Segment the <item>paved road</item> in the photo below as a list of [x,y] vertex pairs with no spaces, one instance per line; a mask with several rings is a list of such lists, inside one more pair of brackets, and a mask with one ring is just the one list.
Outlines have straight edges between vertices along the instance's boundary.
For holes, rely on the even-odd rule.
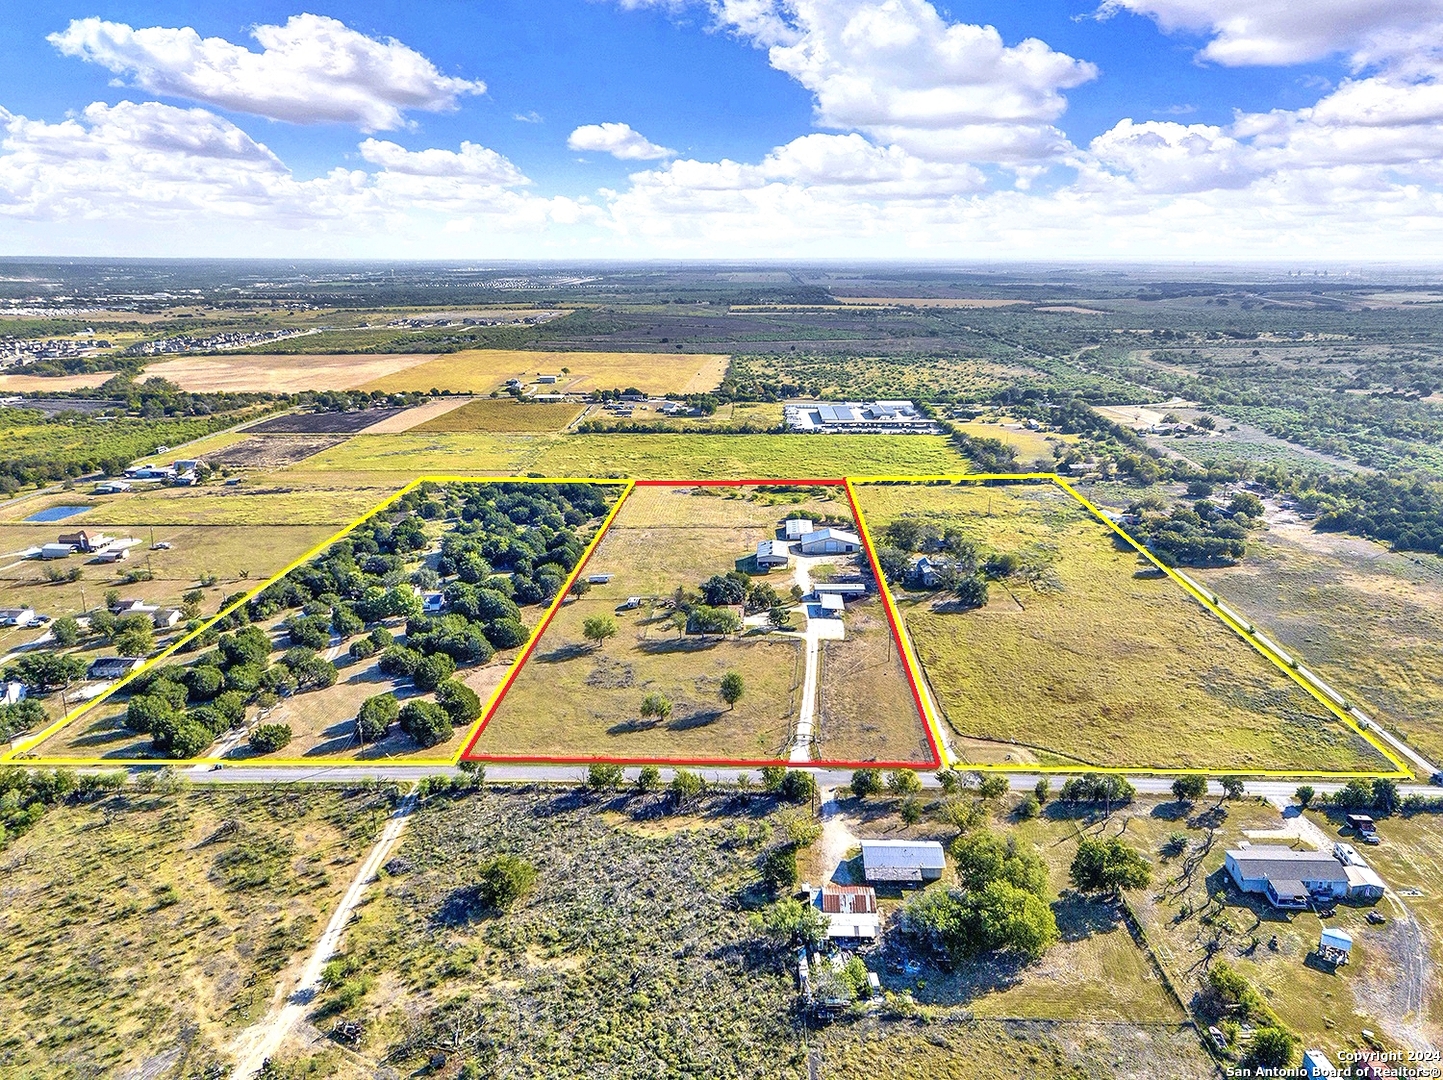
[[[377,764],[373,765],[300,767],[294,766],[227,768],[217,770],[201,764],[185,771],[187,778],[202,783],[272,784],[285,783],[345,783],[360,780],[385,780],[409,784],[432,774],[460,775],[459,768]],[[586,767],[571,765],[486,765],[487,782],[578,784],[585,778]],[[1284,805],[1291,801],[1300,781],[1267,779],[1246,781],[1245,792]],[[710,783],[734,784],[743,772],[756,783],[759,771],[730,768],[701,768],[695,769]],[[1142,795],[1170,795],[1172,777],[1126,777]],[[823,789],[849,784],[850,770],[810,769]],[[1013,791],[1031,791],[1042,774],[1007,774]],[[1443,788],[1420,784],[1399,786],[1401,795],[1417,793],[1429,797],[1443,797]],[[1316,792],[1332,792],[1343,788],[1342,782],[1313,781],[1309,784]],[[933,773],[920,773],[924,787],[935,789],[941,785]],[[1062,775],[1048,775],[1054,793],[1068,777]],[[1215,797],[1222,794],[1221,785],[1210,781],[1209,790]],[[627,780],[635,780],[638,768],[624,769]],[[675,770],[662,768],[662,781],[669,781]]]

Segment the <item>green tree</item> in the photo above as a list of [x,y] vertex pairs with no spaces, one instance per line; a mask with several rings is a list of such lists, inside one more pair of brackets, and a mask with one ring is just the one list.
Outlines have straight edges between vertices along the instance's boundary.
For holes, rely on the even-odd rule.
[[763,766],[760,771],[763,789],[768,792],[777,792],[785,780],[788,770],[783,766],[774,766]]
[[959,577],[952,590],[960,606],[967,609],[981,608],[987,604],[989,596],[989,589],[987,581],[981,576],[975,574]]
[[796,804],[809,803],[818,796],[818,787],[815,777],[809,772],[788,769],[777,792],[785,800]]
[[44,692],[65,686],[84,675],[87,668],[85,660],[79,657],[46,652],[24,653],[5,669],[7,677],[17,679],[25,684],[29,689]]
[[205,726],[193,719],[182,719],[169,737],[168,754],[172,759],[185,760],[198,758],[215,740],[215,735]]
[[514,855],[502,854],[492,858],[482,866],[477,887],[477,896],[487,908],[500,911],[506,910],[529,891],[537,876],[537,870],[531,863]]
[[988,830],[980,830],[957,838],[951,846],[958,882],[968,891],[979,891],[994,881],[1004,881],[1040,896],[1045,894],[1047,887],[1047,868],[1041,857],[1031,849],[1019,847],[1013,838],[1004,838]]
[[902,796],[917,794],[922,790],[922,784],[915,771],[908,769],[895,769],[888,774],[886,783],[889,790],[893,795]]
[[672,713],[673,707],[671,701],[665,696],[658,692],[653,692],[646,695],[643,699],[640,706],[640,717],[647,719],[655,719],[662,722],[666,721]]
[[1298,1038],[1293,1032],[1281,1026],[1270,1025],[1257,1028],[1248,1049],[1245,1063],[1255,1068],[1283,1068],[1293,1064],[1298,1046]]
[[293,735],[290,725],[283,723],[258,725],[249,735],[249,747],[259,754],[273,753],[283,748],[291,742]]
[[988,800],[997,799],[1006,795],[1010,788],[1009,781],[1004,774],[992,772],[983,776],[980,781],[978,791],[982,798]]
[[777,604],[770,608],[768,614],[768,623],[771,628],[778,631],[790,629],[791,615],[790,610],[781,604]]
[[1295,798],[1301,807],[1305,809],[1311,804],[1315,794],[1314,788],[1310,785],[1301,785],[1296,789]]
[[55,620],[51,626],[51,633],[56,644],[62,648],[67,648],[75,645],[80,639],[81,634],[78,621],[72,616],[64,616]]
[[1234,800],[1239,798],[1244,794],[1245,782],[1241,776],[1230,775],[1219,778],[1224,800]]
[[1184,803],[1189,803],[1205,797],[1207,792],[1207,778],[1200,774],[1188,774],[1176,777],[1171,786],[1172,794],[1177,801]]
[[825,915],[814,905],[798,899],[788,898],[773,903],[762,912],[759,921],[766,932],[785,942],[815,945],[824,942],[829,924]]
[[622,784],[624,777],[622,765],[608,763],[596,763],[589,766],[586,777],[586,787],[593,791],[615,790]]
[[1118,895],[1121,891],[1145,887],[1150,880],[1151,870],[1146,858],[1123,842],[1118,836],[1100,839],[1086,838],[1080,842],[1070,869],[1071,882],[1080,891]]
[[442,682],[436,689],[436,701],[446,712],[453,726],[460,726],[470,723],[481,716],[482,704],[478,695],[469,686],[457,679],[449,678]]
[[795,846],[789,843],[770,847],[763,855],[761,861],[761,870],[763,878],[775,892],[794,886],[798,879],[797,855]]
[[1040,778],[1036,783],[1033,790],[1039,804],[1045,803],[1050,795],[1050,780],[1045,776]]
[[422,748],[428,748],[446,740],[451,735],[452,729],[449,717],[439,705],[413,699],[400,709],[398,716],[400,728]]
[[362,704],[356,718],[356,734],[363,743],[373,743],[384,737],[391,723],[397,719],[400,711],[399,702],[390,694],[380,694],[369,698]]
[[1387,815],[1396,812],[1399,806],[1399,795],[1396,781],[1388,778],[1375,778],[1372,782],[1372,808],[1379,813]]
[[660,784],[660,769],[654,765],[646,765],[641,767],[636,781],[638,790],[644,793],[655,790]]
[[859,799],[864,799],[869,796],[879,793],[883,788],[883,782],[880,770],[873,768],[863,768],[855,770],[852,774],[850,785],[853,795]]
[[606,641],[618,633],[618,625],[613,617],[605,615],[594,615],[586,618],[583,623],[583,637],[597,648],[603,646]]
[[676,768],[669,789],[678,807],[683,808],[705,791],[706,783],[700,774],[691,770],[683,768]]
[[124,657],[146,657],[155,649],[155,636],[152,622],[148,616],[128,616],[118,621],[111,640],[118,654]]
[[723,675],[720,685],[720,696],[730,709],[743,697],[745,688],[743,678],[739,671],[729,670]]
[[418,663],[412,676],[415,686],[419,689],[425,691],[435,690],[456,672],[456,663],[451,657],[443,653],[436,653],[425,657]]
[[983,940],[988,948],[1009,950],[1029,961],[1036,961],[1060,936],[1054,914],[1049,905],[1037,895],[1003,880],[988,883],[976,901],[977,914],[981,922]]

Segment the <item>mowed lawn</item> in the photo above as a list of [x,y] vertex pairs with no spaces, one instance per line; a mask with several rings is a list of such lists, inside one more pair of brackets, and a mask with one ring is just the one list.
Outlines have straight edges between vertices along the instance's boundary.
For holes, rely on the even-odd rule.
[[488,393],[504,386],[512,378],[528,384],[541,374],[558,376],[558,382],[546,386],[549,392],[586,392],[594,390],[636,388],[648,393],[699,393],[715,389],[723,381],[729,356],[712,354],[598,352],[558,352],[490,349],[455,352],[376,378],[363,388],[388,392],[441,390],[465,393]]
[[[800,705],[803,653],[799,637],[754,631],[722,638],[680,634],[671,627],[665,601],[678,586],[693,590],[710,576],[730,571],[754,552],[758,542],[775,536],[778,523],[788,511],[850,519],[850,511],[839,488],[822,498],[731,489],[637,487],[632,492],[584,570],[585,576],[612,574],[612,578],[562,607],[484,729],[475,749],[478,753],[692,759],[785,757]],[[601,647],[592,647],[581,634],[586,617],[611,614],[619,632]],[[741,673],[746,694],[733,709],[719,698],[720,681],[729,669]],[[668,719],[643,719],[638,712],[643,698],[653,692],[665,695],[674,707]],[[767,578],[785,595],[794,578],[780,570]],[[628,612],[614,611],[632,595],[647,598],[641,608]]]
[[178,1076],[182,1061],[198,1075],[225,1075],[234,1036],[264,1015],[280,986],[293,987],[299,969],[392,807],[375,789],[303,785],[287,789],[245,787],[144,795],[133,788],[91,804],[52,808],[30,831],[6,845],[5,902],[0,908],[0,1004],[10,1022],[0,1044],[0,1060],[7,1077]]
[[1061,490],[1046,484],[999,486],[861,486],[858,501],[875,536],[903,514],[962,529],[983,551],[1016,553],[1032,573],[992,584],[988,606],[959,612],[931,594],[916,594],[902,604],[908,630],[950,726],[961,736],[1020,745],[1042,761],[1138,767],[1197,767],[1211,769],[1392,770],[1381,754],[1168,579],[1142,562]]
[[820,760],[929,762],[933,759],[924,726],[881,602],[875,596],[849,605],[844,620],[846,639],[823,641],[813,755]]

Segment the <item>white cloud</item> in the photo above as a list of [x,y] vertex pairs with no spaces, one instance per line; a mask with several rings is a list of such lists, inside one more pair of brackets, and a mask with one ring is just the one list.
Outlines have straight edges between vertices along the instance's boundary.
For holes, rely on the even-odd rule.
[[[862,132],[881,142],[932,160],[1025,164],[1057,159],[1071,146],[1054,124],[1067,106],[1062,92],[1095,78],[1098,70],[1031,37],[1009,47],[995,28],[947,21],[929,0],[707,0],[718,22],[767,50],[771,66],[791,76],[814,94],[817,123],[824,127]],[[681,7],[679,0],[624,0],[625,6]]]
[[1098,12],[1103,17],[1124,10],[1151,17],[1165,32],[1190,31],[1211,36],[1199,55],[1204,59],[1226,65],[1286,65],[1321,59],[1334,54],[1348,54],[1357,64],[1408,63],[1421,56],[1434,55],[1443,39],[1443,0],[1105,0]]
[[1139,123],[1125,119],[1093,140],[1088,149],[1094,161],[1120,174],[1128,175],[1141,191],[1173,193],[1246,187],[1263,173],[1254,153],[1217,127],[1198,124],[1185,126],[1174,122],[1150,121]]
[[147,91],[298,124],[345,122],[368,132],[402,127],[408,110],[443,111],[455,109],[460,95],[484,93],[485,83],[442,75],[429,59],[394,39],[372,39],[329,17],[301,13],[281,25],[259,25],[251,32],[263,49],[258,53],[220,38],[201,38],[193,28],[139,28],[94,18],[76,20],[48,39],[63,53],[97,63],[118,74],[131,76],[133,84]]
[[273,152],[226,120],[200,108],[182,109],[157,102],[96,104],[57,124],[0,111],[0,219],[7,220],[7,231],[23,223],[50,223],[57,233],[78,221],[87,222],[87,251],[102,250],[105,236],[126,235],[142,250],[169,250],[176,234],[194,234],[207,254],[246,253],[264,238],[310,251],[323,237],[366,242],[392,237],[391,244],[435,239],[451,221],[466,220],[474,236],[515,235],[531,243],[537,231],[586,220],[596,212],[582,200],[538,197],[515,189],[530,183],[514,164],[490,149],[466,142],[456,151],[435,148],[412,152],[392,142],[366,139],[359,153],[376,171],[338,168],[313,179],[298,179]]
[[655,160],[675,156],[675,151],[653,143],[627,124],[607,122],[577,127],[568,138],[567,147],[577,151],[606,153],[622,160]]

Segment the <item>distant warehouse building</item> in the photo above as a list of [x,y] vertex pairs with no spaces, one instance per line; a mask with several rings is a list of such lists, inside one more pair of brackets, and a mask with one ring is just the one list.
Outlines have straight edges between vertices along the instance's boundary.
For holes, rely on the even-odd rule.
[[822,528],[806,534],[800,538],[798,546],[801,553],[810,556],[854,553],[860,550],[861,542],[856,534],[836,528]]
[[1336,845],[1333,853],[1271,845],[1260,845],[1225,852],[1225,866],[1235,885],[1243,892],[1263,895],[1273,907],[1285,910],[1301,910],[1318,901],[1377,900],[1383,896],[1384,883],[1348,845]]
[[861,845],[864,875],[867,882],[896,884],[909,883],[923,883],[940,879],[945,868],[945,855],[941,844],[933,841],[877,840],[862,840]]

